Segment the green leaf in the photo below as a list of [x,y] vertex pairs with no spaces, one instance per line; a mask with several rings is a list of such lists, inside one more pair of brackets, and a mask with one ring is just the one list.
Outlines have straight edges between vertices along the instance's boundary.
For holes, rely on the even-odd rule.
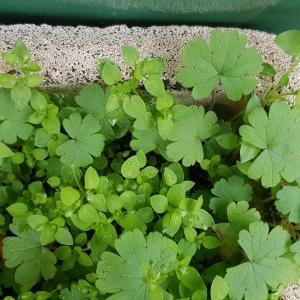
[[6,64],[12,67],[16,67],[17,63],[18,65],[18,60],[19,60],[17,55],[13,53],[9,52],[6,52],[2,53],[2,58],[5,64]]
[[27,219],[28,223],[31,228],[36,230],[38,231],[42,230],[45,225],[49,223],[49,219],[45,216],[41,215],[30,215]]
[[298,92],[295,98],[295,106],[300,107],[300,92]]
[[205,236],[203,239],[203,246],[207,249],[214,249],[220,247],[221,243],[219,239],[213,236]]
[[50,225],[51,226],[45,226],[40,233],[40,235],[39,239],[41,244],[42,245],[44,246],[54,242],[55,241],[55,237],[56,229],[54,228]]
[[61,290],[60,295],[60,299],[65,300],[87,300],[91,299],[77,286],[78,285],[72,284],[70,290],[69,288],[65,288]]
[[76,103],[86,111],[86,113],[93,115],[96,119],[103,119],[105,115],[105,95],[100,85],[96,84],[92,84],[81,89],[79,95],[75,96],[75,99]]
[[206,300],[207,298],[207,290],[204,282],[200,275],[196,269],[190,266],[183,266],[185,267],[181,267],[177,273],[178,278],[183,285],[193,292],[198,291],[198,295],[202,295],[197,297],[192,297],[193,300],[200,299]]
[[4,144],[5,143],[0,142],[0,158],[7,158],[13,156],[14,154],[9,147]]
[[141,130],[137,129],[134,129],[133,134],[133,138],[130,143],[131,148],[134,150],[142,150],[146,153],[150,152],[157,149],[160,150],[164,150],[166,145],[163,140],[160,136],[157,129],[153,127],[145,129]]
[[158,173],[158,169],[154,167],[150,166],[148,166],[141,171],[141,175],[143,178],[150,179],[154,178]]
[[177,180],[177,177],[175,173],[171,168],[167,167],[164,169],[163,178],[165,182],[168,186],[172,186],[176,184]]
[[26,75],[26,78],[25,76],[24,81],[28,87],[33,88],[40,86],[42,84],[43,78],[41,76],[37,75]]
[[93,265],[93,262],[91,258],[87,253],[83,252],[79,252],[79,256],[78,260],[79,264],[83,265],[81,266],[89,267]]
[[119,96],[120,95],[115,94],[111,94],[107,100],[106,105],[106,109],[108,113],[112,112],[116,110],[121,107],[124,101],[122,100],[128,99],[128,95],[124,96],[124,98]]
[[225,247],[237,248],[238,244],[238,237],[241,230],[247,230],[250,224],[256,222],[260,221],[260,215],[258,211],[254,208],[249,209],[249,203],[244,201],[240,201],[236,203],[234,201],[228,205],[227,210],[228,223],[219,223],[214,226],[215,231],[221,234],[223,240],[224,240]]
[[145,80],[144,85],[146,90],[152,95],[158,97],[163,97],[165,93],[165,89],[163,81],[162,81],[158,75],[152,75],[147,79]]
[[174,103],[174,101],[173,97],[170,93],[166,92],[163,96],[157,98],[156,103],[156,108],[161,111],[168,108],[172,107]]
[[300,242],[299,240],[297,241],[290,246],[290,251],[295,254],[293,258],[297,265],[300,266]]
[[278,200],[276,200],[275,204],[278,211],[285,215],[288,215],[288,220],[291,222],[296,223],[300,223],[300,188],[295,186],[285,186],[278,192],[277,192],[276,196]]
[[[293,182],[296,178],[300,176],[300,159],[298,154],[300,145],[300,128],[297,120],[300,116],[300,110],[296,108],[291,108],[287,103],[272,103],[268,115],[263,108],[256,108],[248,117],[249,125],[244,125],[240,127],[240,133],[242,137],[241,160],[242,163],[251,160],[251,164],[246,174],[252,179],[256,180],[261,179],[262,186],[266,188],[276,186],[282,178],[288,182]],[[250,156],[248,151],[242,151],[244,146],[251,147]]]
[[188,107],[183,105],[175,105],[173,109],[173,120],[174,126],[172,131],[168,138],[171,142],[169,146],[167,146],[167,156],[173,161],[177,162],[182,159],[182,164],[187,167],[193,165],[197,162],[201,162],[204,156],[203,151],[202,142],[212,136],[218,131],[219,127],[217,124],[217,118],[214,112],[209,112],[205,114],[204,108],[201,105],[200,107],[192,106]]
[[124,61],[128,66],[133,67],[135,66],[140,57],[138,50],[135,47],[127,45],[124,45],[122,48],[122,54]]
[[168,139],[168,138],[171,133],[173,129],[173,121],[170,119],[165,119],[160,117],[157,122],[158,126],[158,130],[160,135],[163,139]]
[[50,116],[52,117],[47,117],[43,119],[42,124],[43,128],[50,134],[58,134],[60,131],[60,124],[59,119],[55,116]]
[[168,205],[168,199],[163,195],[154,195],[150,197],[150,202],[152,207],[154,211],[158,213],[162,213],[167,209]]
[[68,229],[64,228],[58,228],[56,232],[55,237],[56,241],[63,245],[73,245],[73,238],[71,234]]
[[147,113],[145,104],[142,98],[138,96],[134,95],[124,101],[123,106],[125,112],[130,116],[136,119],[142,118],[146,118],[146,113]]
[[107,211],[106,200],[105,196],[102,194],[88,194],[87,197],[88,200],[91,205],[95,208],[100,211],[105,212]]
[[262,64],[263,68],[263,69],[260,74],[264,76],[271,77],[269,78],[274,78],[276,74],[276,69],[273,67],[274,66],[268,63],[264,63]]
[[21,64],[27,63],[30,59],[30,53],[24,42],[23,42],[19,39],[18,39],[13,46],[11,53],[17,56]]
[[180,211],[174,211],[173,213],[169,213],[164,215],[163,222],[163,232],[167,234],[172,237],[177,233],[180,228],[182,224],[182,215]]
[[109,224],[102,224],[97,227],[93,236],[89,243],[92,253],[92,257],[96,258],[97,261],[100,261],[100,257],[103,252],[105,251],[108,246],[114,246],[114,243],[117,238],[117,233],[115,227],[111,224],[107,223]]
[[47,280],[53,278],[56,272],[56,266],[55,268],[56,259],[55,255],[46,248],[42,247],[39,241],[39,236],[34,230],[29,230],[15,237],[6,237],[3,242],[3,255],[6,260],[4,265],[8,268],[16,268],[15,277],[15,282],[27,289],[29,289],[35,285],[39,280],[42,277]]
[[37,161],[45,160],[46,159],[48,155],[48,151],[47,151],[44,149],[34,149],[32,152],[32,153],[34,157]]
[[60,197],[63,204],[69,206],[73,204],[79,200],[80,199],[80,195],[78,191],[71,187],[63,187],[60,192]]
[[290,30],[282,33],[278,35],[275,39],[275,43],[286,53],[291,56],[296,56],[300,55],[300,30]]
[[176,184],[171,186],[167,194],[168,201],[175,207],[179,207],[178,206],[181,200],[185,199],[185,196],[186,192],[184,184],[180,183],[181,184]]
[[85,174],[85,188],[88,190],[96,189],[98,187],[99,183],[99,177],[97,172],[94,168],[90,166],[87,170]]
[[34,110],[46,110],[47,106],[47,101],[43,94],[39,92],[33,90],[32,93],[30,100],[30,103],[31,105]]
[[284,256],[288,248],[289,234],[278,225],[269,233],[268,225],[261,222],[251,223],[248,231],[242,230],[239,235],[239,243],[244,251],[248,261],[234,267],[227,269],[227,273],[225,277],[229,287],[229,297],[236,300],[249,299],[263,300],[267,299],[268,293],[268,287],[277,288],[279,284],[284,284],[288,278],[290,272],[293,272],[293,265],[291,261]]
[[120,197],[116,195],[111,195],[107,200],[107,207],[108,211],[114,214],[119,211],[121,210],[123,203],[123,199]]
[[219,181],[215,183],[214,187],[211,191],[214,197],[210,199],[210,207],[214,212],[217,215],[222,219],[226,219],[226,212],[228,204],[233,202],[244,201],[249,202],[252,198],[252,187],[241,177],[236,176],[232,176],[227,179],[223,179],[223,178]]
[[17,81],[17,77],[15,75],[5,74],[0,74],[0,87],[1,87],[5,88],[10,89],[14,87]]
[[26,73],[29,72],[37,72],[41,71],[41,67],[35,62],[29,61],[31,62],[29,62],[25,65],[22,66],[22,71]]
[[12,100],[15,104],[17,108],[21,110],[22,109],[27,105],[31,97],[31,89],[25,85],[21,84],[18,84],[11,89],[11,98]]
[[27,140],[30,136],[32,132],[33,128],[30,124],[27,123],[28,119],[32,112],[31,108],[27,105],[22,108],[22,110],[16,110],[13,105],[11,100],[9,91],[5,90],[0,90],[0,103],[1,111],[0,116],[1,114],[0,123],[0,141],[4,141],[7,144],[12,144],[16,143],[18,137],[23,140]]
[[238,145],[239,141],[238,136],[232,133],[225,133],[220,135],[215,138],[218,144],[223,148],[228,150],[232,150]]
[[6,208],[6,209],[11,216],[15,218],[21,218],[26,216],[28,209],[26,204],[22,203],[14,203],[12,204]]
[[43,148],[47,146],[50,140],[51,136],[51,135],[42,128],[39,128],[35,133],[35,146]]
[[164,61],[162,58],[158,57],[155,57],[151,58],[147,58],[143,60],[142,65],[142,74],[145,75],[162,75],[162,74],[164,71]]
[[[164,282],[168,274],[174,270],[177,252],[177,246],[175,242],[164,237],[159,232],[151,233],[145,239],[143,235],[138,229],[132,232],[126,232],[115,243],[115,247],[118,254],[110,252],[104,252],[97,267],[97,273],[98,279],[95,286],[104,294],[113,294],[110,299],[130,299],[135,300],[148,299],[150,289],[161,286],[159,285]],[[165,275],[158,282],[154,281],[154,278],[159,278],[162,271]]]
[[53,176],[49,178],[48,177],[47,183],[53,188],[58,187],[60,185],[60,181],[59,177]]
[[203,209],[197,209],[199,208],[195,209],[194,210],[191,216],[192,216],[191,220],[194,228],[198,228],[201,229],[206,230],[211,227],[215,225],[214,220],[212,216],[206,211]]
[[121,171],[122,176],[129,179],[134,179],[139,176],[140,172],[140,162],[137,156],[133,156],[129,158],[122,164]]
[[94,207],[92,205],[88,204],[83,204],[85,205],[82,205],[78,213],[78,215],[81,220],[82,221],[89,225],[93,224],[91,223],[96,223],[99,221],[99,217],[98,213]]
[[100,127],[99,123],[91,115],[87,115],[83,120],[79,113],[74,113],[70,115],[69,119],[65,119],[63,122],[64,127],[69,136],[73,138],[58,146],[56,150],[56,155],[61,156],[61,160],[64,164],[69,165],[76,167],[81,167],[90,165],[93,161],[93,157],[99,157],[104,147],[104,136],[99,133]]
[[179,82],[185,87],[193,87],[192,95],[196,99],[202,99],[208,97],[220,81],[224,88],[226,94],[230,100],[237,101],[244,95],[248,95],[255,89],[257,81],[255,77],[262,71],[262,59],[260,54],[253,48],[246,49],[247,38],[243,35],[240,35],[237,31],[229,30],[214,29],[211,35],[210,48],[202,38],[196,38],[188,43],[185,47],[181,55],[181,61],[184,66],[178,73]]
[[229,288],[227,282],[222,277],[218,276],[216,276],[213,281],[211,287],[211,300],[221,300],[225,299],[228,294],[229,290]]
[[106,59],[104,60],[100,60],[98,66],[98,71],[105,84],[109,85],[113,85],[118,82],[122,79],[122,76],[120,70],[116,64]]
[[133,210],[136,204],[137,198],[137,196],[135,192],[131,191],[124,191],[120,196],[120,197],[122,201],[122,207],[123,207],[128,210]]
[[262,105],[260,100],[255,95],[251,97],[247,103],[246,108],[244,114],[244,119],[245,123],[248,123],[248,117],[254,110],[258,108],[262,108]]

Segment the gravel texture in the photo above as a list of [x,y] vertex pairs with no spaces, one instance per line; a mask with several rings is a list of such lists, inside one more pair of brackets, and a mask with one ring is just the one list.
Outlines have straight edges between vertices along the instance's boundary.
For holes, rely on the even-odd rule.
[[[80,26],[76,27],[66,26],[58,26],[17,24],[15,25],[0,25],[0,52],[9,50],[17,38],[22,39],[29,48],[35,60],[41,64],[45,79],[44,83],[45,87],[75,88],[98,80],[96,69],[97,60],[104,57],[109,58],[119,64],[125,77],[129,74],[123,62],[120,54],[122,45],[129,44],[138,47],[142,57],[151,56],[162,56],[166,63],[166,69],[165,78],[169,79],[170,88],[176,84],[176,73],[180,66],[178,56],[185,44],[194,37],[201,36],[208,41],[212,28],[200,26],[156,26],[144,28],[138,27],[128,27],[124,25],[101,28]],[[265,61],[274,64],[279,76],[289,67],[290,59],[273,43],[274,35],[258,31],[237,29],[242,33],[248,36],[248,46],[255,46],[262,55]],[[290,285],[286,289],[282,300],[300,300],[300,286]],[[293,75],[290,85],[294,88],[300,86],[300,67]],[[8,71],[0,61],[0,72]],[[261,91],[265,85],[261,81],[259,85]]]

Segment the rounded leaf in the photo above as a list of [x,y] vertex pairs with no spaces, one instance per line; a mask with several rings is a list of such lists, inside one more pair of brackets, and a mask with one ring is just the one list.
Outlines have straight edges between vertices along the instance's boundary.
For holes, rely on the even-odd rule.
[[60,196],[61,200],[63,203],[63,204],[68,206],[73,204],[80,199],[80,195],[78,191],[73,188],[69,186],[70,187],[64,187],[61,189]]
[[154,195],[150,197],[150,201],[151,205],[155,212],[159,213],[163,213],[167,208],[168,206],[168,199],[163,195]]
[[97,172],[94,168],[90,166],[87,170],[85,174],[85,188],[88,190],[96,189],[98,187],[99,183],[99,177]]
[[123,107],[126,113],[130,116],[136,119],[142,118],[146,118],[146,107],[144,102],[142,98],[136,95],[133,95],[133,96],[125,100],[123,104]]
[[161,97],[164,96],[165,92],[165,89],[163,81],[161,80],[159,76],[155,75],[150,75],[149,78],[145,80],[144,85],[146,90],[152,95],[157,97]]
[[14,203],[7,207],[6,209],[11,216],[15,218],[18,218],[26,216],[28,209],[27,210],[27,205],[23,203]]
[[122,54],[125,64],[126,64],[131,67],[134,67],[137,61],[139,60],[140,56],[138,51],[135,47],[128,45],[124,45],[122,48]]
[[63,245],[73,245],[73,238],[71,234],[68,229],[64,228],[58,228],[56,233],[55,236],[56,241]]
[[228,294],[229,290],[228,284],[227,283],[225,279],[220,276],[217,275],[214,279],[211,286],[211,300],[221,300],[225,299]]
[[121,171],[122,176],[129,179],[134,179],[139,176],[140,172],[140,162],[137,156],[133,156],[129,158],[122,164]]

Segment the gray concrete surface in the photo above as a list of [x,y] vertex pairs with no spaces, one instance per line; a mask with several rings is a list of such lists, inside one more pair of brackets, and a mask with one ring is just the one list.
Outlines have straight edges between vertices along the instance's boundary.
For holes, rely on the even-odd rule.
[[[96,69],[96,62],[101,57],[108,57],[120,65],[125,76],[129,73],[122,60],[120,53],[122,45],[127,44],[136,46],[141,53],[141,57],[152,56],[162,56],[166,63],[166,69],[165,78],[169,78],[171,86],[175,84],[177,71],[180,66],[178,56],[186,42],[197,36],[201,36],[208,40],[212,28],[199,26],[155,26],[146,28],[136,27],[128,27],[124,25],[100,28],[80,26],[76,27],[70,27],[42,25],[18,25],[0,26],[0,52],[8,50],[17,38],[21,38],[28,46],[33,56],[42,66],[46,86],[75,87],[98,80]],[[288,68],[290,59],[273,43],[274,35],[258,31],[238,30],[248,36],[249,46],[255,46],[261,53],[266,61],[274,64],[280,74]],[[300,71],[293,78],[292,83],[300,82]],[[0,63],[0,72],[5,70],[4,65]]]
[[[73,88],[98,80],[96,65],[97,60],[104,57],[109,58],[119,64],[125,77],[128,75],[128,70],[122,61],[121,54],[121,45],[128,44],[138,47],[142,57],[151,56],[162,56],[166,63],[166,69],[165,78],[169,79],[171,88],[176,82],[176,73],[180,66],[178,56],[186,42],[197,36],[201,36],[208,41],[212,29],[208,27],[196,26],[155,26],[146,28],[121,26],[114,26],[103,28],[97,28],[81,26],[75,27],[70,27],[42,25],[0,25],[0,52],[9,50],[17,38],[22,39],[28,46],[35,60],[41,64],[43,74],[45,78],[44,85],[48,87]],[[262,55],[265,61],[274,64],[280,76],[289,67],[290,59],[273,43],[274,35],[258,31],[237,29],[242,33],[248,36],[248,46],[255,46]],[[300,287],[296,285],[290,285],[285,291],[283,300],[300,300]],[[300,68],[292,75],[291,87],[300,87]],[[0,73],[7,70],[1,61],[0,63]],[[261,91],[264,87],[264,83],[260,82],[259,87]]]

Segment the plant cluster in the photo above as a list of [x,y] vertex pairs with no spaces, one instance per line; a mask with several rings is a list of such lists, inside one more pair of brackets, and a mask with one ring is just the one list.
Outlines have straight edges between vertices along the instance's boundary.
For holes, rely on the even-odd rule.
[[[192,96],[199,101],[192,105],[178,104],[162,80],[164,62],[160,57],[141,58],[137,49],[126,44],[122,49],[123,59],[132,72],[129,79],[123,80],[119,66],[107,59],[101,59],[96,67],[102,81],[84,87],[79,91],[51,92],[41,88],[40,66],[33,61],[27,48],[21,41],[17,41],[11,51],[2,54],[3,61],[13,70],[0,76],[0,222],[1,248],[0,294],[2,299],[42,300],[49,299],[78,300],[98,299],[121,300],[206,300],[255,300],[278,299],[287,283],[298,281],[300,276],[300,126],[299,91],[287,91],[290,76],[300,60],[300,31],[288,31],[277,36],[275,41],[291,58],[291,67],[279,79],[273,66],[264,62],[255,48],[246,48],[247,38],[235,31],[214,29],[209,44],[201,38],[195,38],[185,46],[180,57],[182,65],[178,74],[178,81],[185,88],[191,89]],[[215,89],[224,89],[224,101],[229,107],[239,100],[239,111],[232,116],[219,109]],[[257,77],[266,82],[267,89],[258,98],[256,94]],[[290,96],[296,96],[295,105],[286,103]]]

